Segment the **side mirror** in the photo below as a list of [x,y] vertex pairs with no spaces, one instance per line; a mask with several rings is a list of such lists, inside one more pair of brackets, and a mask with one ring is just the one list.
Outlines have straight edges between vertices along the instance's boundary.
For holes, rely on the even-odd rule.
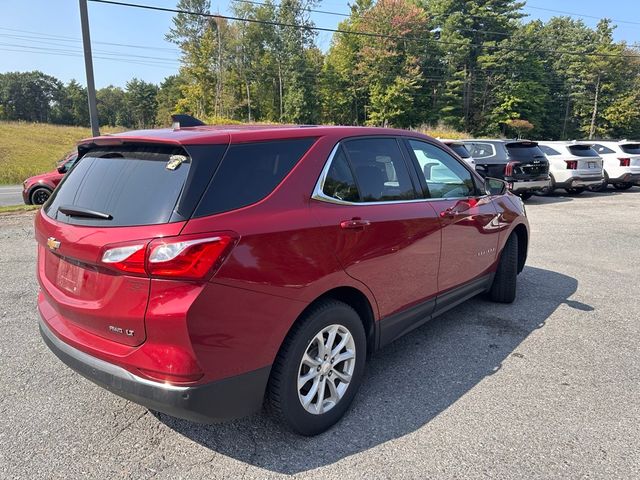
[[67,169],[66,170],[66,165],[62,164],[64,165],[62,165],[58,167],[57,168],[58,173],[62,174],[66,173]]
[[507,190],[507,186],[506,182],[500,179],[490,177],[486,177],[484,181],[484,186],[485,190],[488,195],[501,195],[505,194]]

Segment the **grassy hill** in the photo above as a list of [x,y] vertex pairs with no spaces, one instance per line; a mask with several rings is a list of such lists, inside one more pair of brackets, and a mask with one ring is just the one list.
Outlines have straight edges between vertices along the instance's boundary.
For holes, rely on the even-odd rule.
[[90,128],[19,122],[0,122],[0,184],[20,184],[26,177],[52,170],[55,166],[56,161],[60,159],[68,152],[74,149],[77,142],[82,139],[91,136]]

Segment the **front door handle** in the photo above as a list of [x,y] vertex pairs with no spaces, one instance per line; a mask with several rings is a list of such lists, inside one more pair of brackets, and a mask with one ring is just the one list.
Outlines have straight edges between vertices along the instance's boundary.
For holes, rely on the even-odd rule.
[[455,213],[454,207],[450,207],[440,212],[439,216],[442,218],[454,218],[456,215],[456,211]]
[[340,227],[343,229],[362,229],[367,226],[370,225],[370,221],[357,218],[353,218],[353,219],[340,222]]

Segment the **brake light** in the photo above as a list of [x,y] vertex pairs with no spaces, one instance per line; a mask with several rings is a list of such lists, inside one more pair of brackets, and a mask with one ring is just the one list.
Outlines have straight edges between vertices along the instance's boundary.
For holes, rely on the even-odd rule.
[[512,162],[508,162],[505,167],[504,174],[506,176],[512,176],[514,167],[520,163],[516,162],[510,161]]
[[619,158],[620,166],[623,167],[629,167],[630,165],[631,159],[629,158]]
[[572,170],[576,170],[578,165],[578,161],[574,160],[565,160],[567,167],[565,168]]
[[217,235],[186,240],[180,237],[173,239],[160,239],[152,241],[148,248],[147,269],[148,273],[152,276],[193,279],[202,279],[212,270],[215,265],[219,265],[234,243],[234,238],[229,235]]
[[114,245],[107,245],[103,251],[101,262],[107,268],[128,274],[178,279],[200,280],[212,274],[222,263],[236,242],[236,235],[225,233],[221,234],[194,235],[171,237],[140,241]]
[[146,275],[145,264],[145,249],[148,241],[144,241],[144,243],[140,242],[133,244],[124,244],[104,250],[101,260],[108,267],[125,273],[141,275]]

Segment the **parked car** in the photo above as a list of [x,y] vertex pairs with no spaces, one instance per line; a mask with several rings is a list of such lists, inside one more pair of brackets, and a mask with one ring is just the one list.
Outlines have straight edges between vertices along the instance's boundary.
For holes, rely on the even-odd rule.
[[507,182],[508,189],[524,199],[530,198],[534,193],[548,188],[550,184],[548,160],[535,142],[524,140],[514,140],[471,139],[463,141],[475,161],[476,169],[481,175],[503,179]]
[[463,142],[458,140],[444,139],[438,139],[452,150],[463,160],[468,163],[471,167],[475,169],[475,162],[469,151]]
[[610,183],[616,190],[626,190],[632,187],[640,181],[640,142],[623,140],[621,141],[582,141],[579,143],[590,145],[598,154],[603,160],[604,180],[601,184],[590,189],[596,191],[604,191]]
[[[485,291],[494,302],[513,302],[516,296],[516,276],[523,269],[527,255],[529,229],[522,201],[506,191],[504,181],[481,177],[437,141],[419,133],[391,129],[348,127],[199,127],[125,133],[85,140],[79,146],[80,159],[35,218],[38,259],[40,330],[45,343],[68,366],[110,391],[155,410],[194,421],[209,422],[244,416],[259,409],[266,394],[278,415],[295,431],[309,436],[326,430],[342,417],[360,387],[367,355],[465,300]],[[436,169],[449,172],[444,181],[429,174]]]
[[557,142],[539,142],[539,147],[548,158],[551,183],[545,193],[551,193],[557,188],[563,188],[568,194],[579,194],[589,187],[599,187],[603,181],[603,160],[589,145],[578,144],[571,142],[555,141]]
[[66,173],[74,164],[77,158],[77,152],[71,152],[58,162],[56,170],[39,175],[27,178],[23,183],[23,189],[22,194],[24,203],[28,205],[42,205],[47,201],[53,191],[60,182]]

